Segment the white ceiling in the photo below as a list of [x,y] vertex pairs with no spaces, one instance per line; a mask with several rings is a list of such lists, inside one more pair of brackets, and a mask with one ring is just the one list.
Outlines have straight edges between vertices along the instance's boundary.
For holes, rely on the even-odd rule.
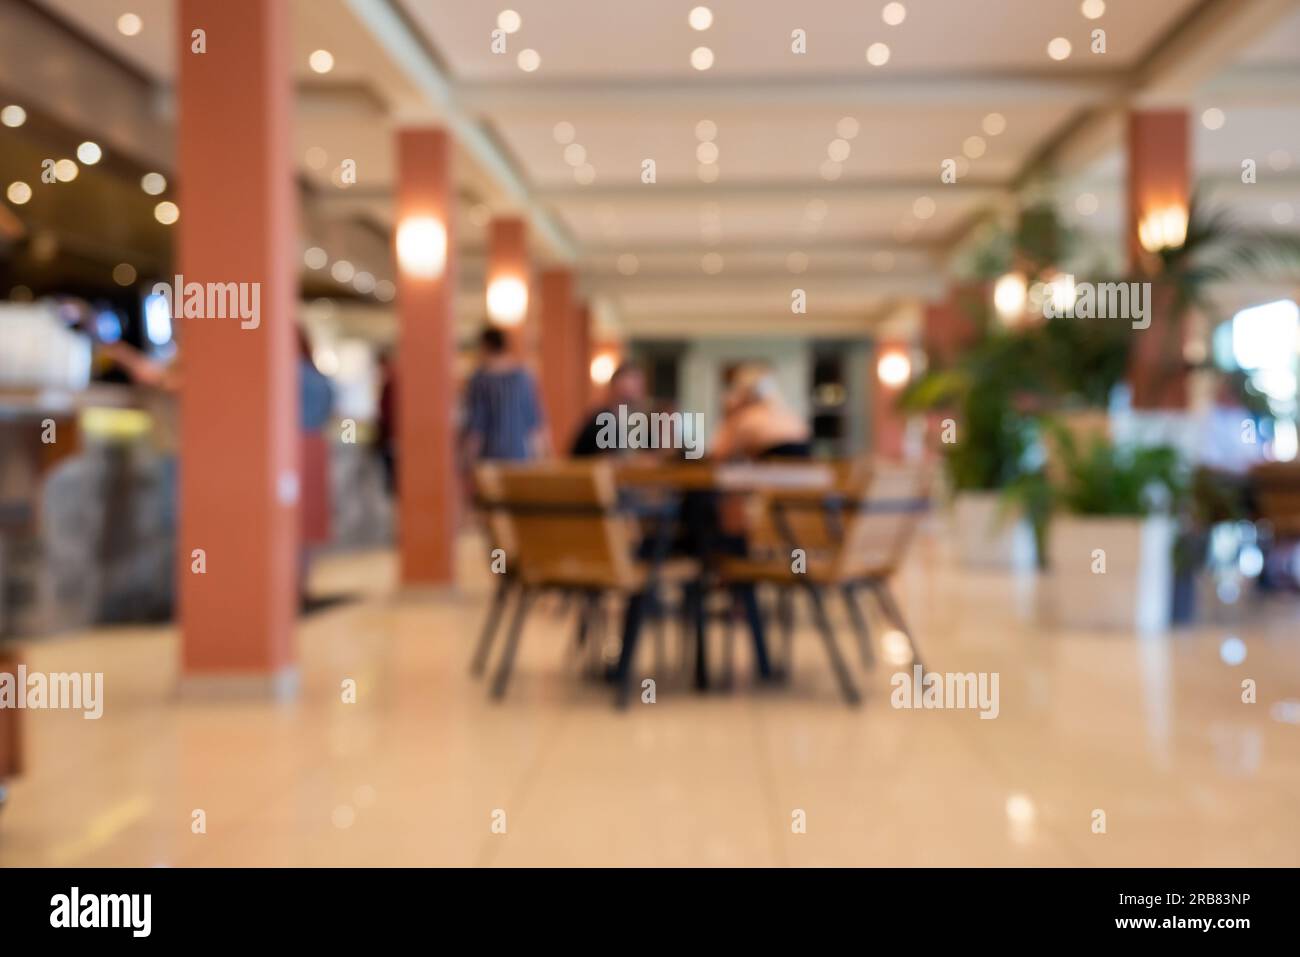
[[[1139,81],[1153,47],[1205,24],[1284,8],[1286,0],[1109,0],[1099,21],[1084,18],[1078,0],[905,0],[906,19],[895,27],[882,22],[883,0],[705,0],[715,17],[708,31],[691,30],[686,14],[699,0],[293,0],[299,97],[297,145],[301,173],[317,187],[304,218],[312,235],[336,256],[385,258],[383,231],[392,224],[393,133],[400,121],[436,121],[476,131],[458,162],[461,194],[498,212],[521,211],[533,217],[533,248],[540,261],[572,254],[587,290],[634,332],[645,333],[686,323],[788,318],[788,290],[797,282],[835,320],[870,322],[896,302],[930,294],[942,286],[942,256],[990,204],[1000,203],[1045,149],[1065,141],[1086,112],[1122,104]],[[1274,16],[1257,40],[1235,51],[1227,73],[1214,66],[1188,107],[1224,109],[1228,120],[1220,131],[1195,128],[1195,168],[1250,219],[1266,223],[1300,174],[1299,7],[1292,16]],[[172,0],[38,0],[164,86],[172,79]],[[1099,237],[1117,236],[1122,208],[1122,153],[1116,140],[1058,191],[1071,216]],[[560,122],[571,124],[593,172],[591,183],[579,183],[554,130]],[[716,123],[717,181],[701,181],[696,126],[702,119]],[[824,178],[828,147],[845,117],[859,126],[835,180]],[[504,55],[490,49],[498,12],[508,4],[523,18]],[[463,208],[458,221],[471,265],[483,242],[482,216]],[[1260,161],[1260,188],[1251,194],[1230,187],[1245,155]],[[336,69],[324,78],[307,69],[308,54],[321,46],[334,52]],[[356,160],[360,182],[346,190],[330,180],[342,158]],[[127,39],[113,25],[127,8],[144,18],[144,32]],[[942,161],[960,157],[968,150],[957,186],[940,183]],[[1059,35],[1071,40],[1074,53],[1062,63],[1048,57],[1047,43]],[[716,53],[712,70],[691,68],[690,51],[703,44]],[[1083,190],[1098,196],[1098,212],[1084,218],[1071,210]],[[889,44],[889,63],[872,67],[864,53],[876,41]],[[540,69],[526,74],[515,61],[526,46],[540,53]],[[1089,53],[1089,32],[1106,29],[1106,54]],[[807,54],[790,52],[793,29],[807,31]],[[981,128],[994,111],[1006,122],[993,136]],[[645,159],[656,161],[656,183],[640,181]],[[1267,164],[1285,152],[1293,164],[1286,175]],[[390,263],[357,263],[382,276]]]

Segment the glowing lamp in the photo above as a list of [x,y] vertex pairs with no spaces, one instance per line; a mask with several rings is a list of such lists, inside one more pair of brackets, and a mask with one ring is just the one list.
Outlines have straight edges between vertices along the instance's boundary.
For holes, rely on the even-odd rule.
[[1156,253],[1163,249],[1181,247],[1185,241],[1188,223],[1188,212],[1184,206],[1174,205],[1152,210],[1141,219],[1138,225],[1139,243],[1148,253]]
[[998,279],[994,287],[994,306],[999,316],[1006,322],[1013,322],[1023,316],[1028,297],[1028,287],[1026,278],[1022,273],[1011,272]]
[[911,376],[912,364],[906,353],[900,350],[889,350],[881,355],[877,364],[877,374],[881,383],[888,388],[898,388],[905,384]]
[[447,239],[445,225],[432,217],[418,216],[406,219],[399,226],[396,237],[396,250],[399,263],[403,271],[409,276],[425,279],[435,279],[441,276],[446,265]]
[[498,325],[515,326],[523,322],[527,312],[528,302],[528,287],[521,279],[514,277],[499,277],[490,282],[487,291],[487,309],[490,319]]

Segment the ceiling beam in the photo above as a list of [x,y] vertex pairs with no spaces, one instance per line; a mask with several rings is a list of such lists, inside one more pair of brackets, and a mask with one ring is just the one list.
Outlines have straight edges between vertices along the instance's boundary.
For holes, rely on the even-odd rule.
[[819,197],[829,202],[896,200],[911,202],[920,194],[929,193],[935,197],[954,196],[969,200],[984,201],[1005,195],[1010,186],[1002,181],[970,179],[950,184],[941,184],[937,167],[934,177],[919,178],[859,179],[829,182],[781,181],[683,182],[661,182],[653,184],[609,184],[540,186],[533,191],[538,201],[550,203],[592,203],[603,202],[660,204],[666,201],[721,201],[730,199],[747,201],[805,201]]
[[465,110],[479,115],[545,111],[546,115],[575,115],[588,110],[607,110],[622,113],[669,112],[750,108],[765,111],[832,107],[845,108],[876,106],[986,107],[989,102],[1005,104],[1083,104],[1104,101],[1118,95],[1125,79],[1121,76],[1094,71],[1047,71],[947,72],[885,76],[865,75],[810,79],[777,77],[730,80],[704,79],[541,80],[468,82],[457,85],[457,99]]
[[418,31],[392,0],[346,0],[348,7],[427,100],[454,135],[458,145],[473,157],[502,188],[505,193],[518,207],[555,256],[570,262],[576,255],[575,246],[565,230],[531,194],[522,175],[473,115],[462,108],[457,91]]
[[722,303],[730,301],[737,304],[735,308],[722,311],[744,311],[744,303],[758,297],[770,297],[775,304],[789,305],[792,289],[804,288],[808,293],[811,310],[818,295],[859,298],[865,300],[899,296],[941,296],[945,281],[937,272],[930,270],[914,273],[871,273],[864,269],[850,272],[790,274],[728,272],[712,276],[701,273],[622,276],[601,275],[588,278],[584,283],[584,289],[588,294],[623,296],[633,295],[684,296],[707,294]]

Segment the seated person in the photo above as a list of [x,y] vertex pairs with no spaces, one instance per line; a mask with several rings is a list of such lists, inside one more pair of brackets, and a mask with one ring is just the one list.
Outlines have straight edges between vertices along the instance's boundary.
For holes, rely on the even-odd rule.
[[614,371],[606,387],[606,400],[602,407],[592,412],[587,422],[575,438],[570,453],[572,457],[588,457],[607,453],[624,451],[617,447],[603,447],[599,440],[603,425],[602,416],[608,413],[617,414],[620,406],[626,406],[629,412],[646,410],[646,386],[644,372],[632,362],[623,362]]
[[724,401],[723,420],[714,437],[711,452],[719,460],[736,459],[809,458],[811,431],[807,422],[788,407],[781,396],[774,374],[767,366],[749,365],[738,370],[731,380]]

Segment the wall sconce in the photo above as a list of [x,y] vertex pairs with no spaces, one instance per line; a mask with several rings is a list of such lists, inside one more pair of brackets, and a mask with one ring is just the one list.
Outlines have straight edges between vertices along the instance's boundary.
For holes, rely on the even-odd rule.
[[399,225],[396,236],[396,252],[400,267],[409,276],[425,279],[436,279],[442,275],[446,265],[447,237],[445,226],[439,221],[429,216],[417,216],[406,219]]
[[498,277],[489,283],[487,291],[487,309],[490,320],[499,325],[514,326],[521,324],[526,316],[528,305],[528,289],[526,283],[516,277]]
[[993,296],[995,308],[1000,318],[1007,324],[1011,324],[1023,317],[1028,297],[1028,287],[1026,278],[1022,273],[1012,272],[1001,276],[995,284]]
[[877,364],[877,374],[880,381],[887,388],[898,388],[905,384],[911,376],[912,364],[910,359],[905,352],[899,349],[891,349],[884,352],[880,357]]
[[1138,236],[1141,246],[1149,253],[1157,253],[1163,249],[1180,247],[1185,243],[1188,224],[1188,212],[1185,206],[1173,205],[1149,211],[1138,223]]
[[603,386],[608,384],[616,368],[616,360],[613,354],[606,352],[600,354],[593,358],[590,364],[590,374],[591,380],[594,384]]

